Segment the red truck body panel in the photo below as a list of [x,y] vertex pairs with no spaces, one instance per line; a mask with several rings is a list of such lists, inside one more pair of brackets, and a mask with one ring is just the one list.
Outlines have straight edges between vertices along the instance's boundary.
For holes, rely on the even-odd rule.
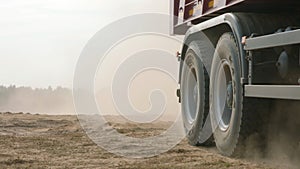
[[300,0],[171,0],[171,15],[173,16],[172,23],[172,34],[184,34],[185,32],[191,24],[196,24],[228,12],[241,12],[264,13],[282,13],[287,12],[291,13],[296,12],[300,10]]

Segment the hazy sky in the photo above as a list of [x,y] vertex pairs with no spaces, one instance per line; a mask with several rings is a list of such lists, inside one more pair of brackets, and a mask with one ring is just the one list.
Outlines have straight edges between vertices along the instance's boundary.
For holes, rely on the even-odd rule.
[[55,86],[61,85],[68,87],[72,87],[73,72],[78,58],[82,49],[89,39],[99,30],[104,26],[120,18],[134,14],[148,12],[169,13],[169,7],[168,0],[159,1],[143,0],[128,0],[124,1],[94,0],[0,0],[0,85],[7,85],[14,84],[18,86],[46,87],[50,85]]

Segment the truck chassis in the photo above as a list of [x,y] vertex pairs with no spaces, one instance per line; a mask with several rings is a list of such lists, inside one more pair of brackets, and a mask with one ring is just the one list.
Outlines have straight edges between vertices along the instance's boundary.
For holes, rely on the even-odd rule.
[[[215,143],[221,154],[229,156],[241,155],[246,138],[255,133],[263,137],[263,124],[270,114],[268,110],[270,99],[300,100],[300,33],[299,12],[300,2],[296,0],[281,1],[277,0],[262,1],[256,0],[171,0],[171,13],[172,17],[171,34],[185,35],[184,43],[181,51],[178,56],[180,61],[180,75],[179,80],[180,88],[177,93],[182,104],[182,114],[189,143],[193,145],[206,145]],[[214,136],[202,141],[204,122],[209,117]],[[201,45],[210,43],[214,51],[203,56]],[[189,82],[190,76],[196,78],[195,83]]]

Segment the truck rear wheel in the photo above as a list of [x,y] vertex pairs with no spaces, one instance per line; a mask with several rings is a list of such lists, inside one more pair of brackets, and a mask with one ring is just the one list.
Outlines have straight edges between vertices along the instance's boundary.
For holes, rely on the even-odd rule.
[[226,33],[221,36],[218,42],[215,52],[212,64],[210,87],[210,113],[212,125],[214,133],[214,137],[216,145],[221,154],[228,156],[242,156],[245,151],[245,140],[251,135],[259,132],[260,124],[256,124],[263,118],[256,116],[260,113],[256,110],[259,104],[255,102],[258,100],[253,99],[243,98],[243,87],[241,83],[241,74],[240,72],[241,68],[239,62],[239,53],[235,39],[232,33]]
[[200,59],[193,50],[189,48],[186,53],[181,75],[181,88],[180,92],[181,100],[182,114],[184,126],[187,135],[188,143],[194,146],[203,145],[211,145],[211,139],[204,142],[200,140],[200,134],[207,116],[209,112],[208,104],[209,98],[208,91],[209,93],[209,80],[208,75],[204,66]]

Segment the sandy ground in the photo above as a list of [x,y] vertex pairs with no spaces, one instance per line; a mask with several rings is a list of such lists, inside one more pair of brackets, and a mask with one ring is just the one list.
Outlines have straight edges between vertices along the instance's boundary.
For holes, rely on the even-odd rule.
[[[244,169],[251,168],[286,168],[285,164],[275,165],[270,162],[262,161],[255,161],[248,159],[235,159],[224,157],[218,154],[215,147],[207,148],[189,146],[184,139],[180,144],[169,151],[156,157],[141,159],[130,159],[114,155],[100,148],[91,141],[82,130],[77,120],[76,116],[54,116],[38,115],[1,113],[0,118],[0,168],[134,168],[138,169],[149,168],[168,168],[173,169],[180,168],[199,168],[203,169],[220,168],[240,168]],[[134,124],[129,125],[127,123],[118,122],[111,124],[122,133],[133,136],[148,136],[162,131],[169,124],[157,123],[158,126],[152,125],[138,126]]]

